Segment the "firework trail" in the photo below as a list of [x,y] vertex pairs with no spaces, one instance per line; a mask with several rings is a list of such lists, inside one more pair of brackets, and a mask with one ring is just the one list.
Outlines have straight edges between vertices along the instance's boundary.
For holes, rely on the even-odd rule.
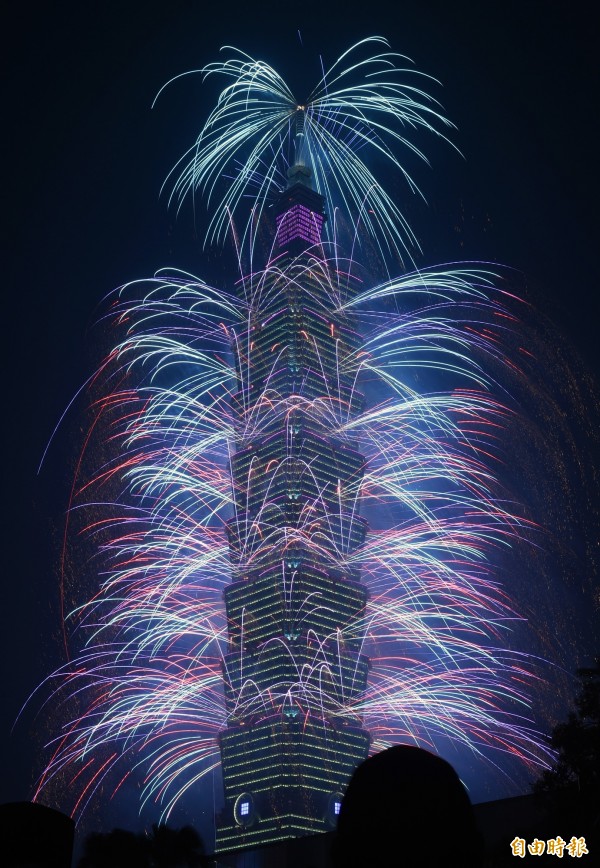
[[[377,176],[388,177],[391,171],[403,177],[410,192],[420,192],[396,151],[410,152],[427,163],[426,155],[411,140],[415,131],[423,129],[448,141],[442,131],[454,127],[440,112],[439,105],[420,85],[435,80],[411,68],[409,59],[391,51],[370,52],[370,48],[388,48],[388,43],[379,37],[370,37],[354,45],[333,64],[307,98],[299,103],[279,74],[269,65],[232,48],[233,57],[197,70],[205,77],[217,75],[232,79],[205,123],[195,144],[185,153],[166,178],[165,185],[173,182],[170,199],[181,205],[185,197],[199,189],[204,191],[213,210],[206,241],[222,241],[230,229],[230,215],[242,215],[246,224],[244,238],[286,184],[286,170],[293,165],[310,166],[316,190],[325,197],[330,215],[338,203],[362,235],[370,236],[381,250],[392,249],[400,253],[418,244],[412,230]],[[377,155],[381,164],[376,175],[363,159],[364,151]],[[247,202],[252,201],[252,221],[247,221]],[[220,182],[225,175],[231,181],[223,188]]]
[[[102,568],[96,594],[69,616],[85,643],[77,658],[53,676],[56,694],[76,706],[40,782],[40,791],[58,776],[76,793],[72,812],[81,812],[108,779],[117,787],[138,766],[146,777],[141,802],[157,801],[165,819],[185,793],[220,762],[219,735],[236,722],[278,718],[346,722],[369,730],[372,751],[402,740],[430,746],[449,740],[488,760],[503,753],[542,765],[549,755],[528,718],[531,661],[506,646],[515,613],[494,569],[495,555],[521,537],[528,525],[509,502],[496,479],[498,447],[509,414],[487,369],[513,365],[503,349],[512,318],[489,273],[468,267],[414,271],[370,289],[360,285],[357,268],[331,245],[317,243],[293,257],[273,250],[265,267],[247,270],[231,294],[184,273],[167,273],[121,288],[109,313],[121,337],[100,371],[101,396],[94,405],[94,427],[108,433],[111,456],[76,493],[76,502],[94,501],[87,532],[98,542]],[[360,42],[333,65],[306,103],[297,102],[275,70],[240,53],[203,71],[232,77],[196,143],[175,171],[173,197],[201,188],[218,199],[207,237],[220,240],[251,190],[254,205],[242,232],[253,251],[256,221],[267,208],[288,166],[311,165],[316,186],[326,197],[341,196],[358,227],[388,245],[404,248],[412,236],[398,210],[362,160],[367,145],[406,176],[391,148],[400,144],[423,156],[405,133],[448,124],[425,93],[398,81],[397,55],[386,52],[354,61],[355,54],[382,40]],[[284,615],[278,636],[263,634],[242,606],[227,618],[223,602],[233,579],[275,574]],[[324,594],[304,590],[301,561],[369,591],[343,624]],[[350,468],[343,478],[326,461],[331,442]],[[431,371],[445,384],[440,392],[418,388],[419,377]],[[217,179],[238,162],[242,167],[224,195]],[[278,327],[281,298],[295,324],[291,332]],[[276,455],[262,446],[276,436],[284,444]]]

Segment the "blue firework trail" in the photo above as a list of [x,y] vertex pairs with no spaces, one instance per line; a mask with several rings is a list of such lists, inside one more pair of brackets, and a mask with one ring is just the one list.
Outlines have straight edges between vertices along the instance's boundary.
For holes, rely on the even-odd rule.
[[[298,257],[283,258],[273,249],[264,266],[244,269],[235,290],[227,293],[183,272],[169,272],[120,288],[108,313],[119,339],[97,375],[92,429],[107,432],[109,457],[84,484],[76,480],[74,503],[88,503],[88,533],[97,542],[102,565],[95,594],[68,617],[85,641],[76,658],[52,676],[55,692],[76,709],[57,740],[37,794],[57,778],[68,782],[77,815],[107,780],[117,789],[134,769],[145,775],[141,803],[156,801],[167,818],[179,800],[220,763],[218,737],[231,719],[274,714],[360,722],[371,734],[372,751],[403,740],[431,747],[450,740],[480,758],[500,763],[505,753],[537,766],[549,762],[547,744],[528,718],[534,662],[507,646],[511,626],[518,617],[493,565],[498,555],[530,532],[531,526],[502,492],[497,455],[511,413],[489,371],[515,367],[505,349],[513,318],[510,298],[495,288],[495,274],[475,266],[442,267],[412,271],[373,287],[361,280],[358,265],[341,254],[333,236]],[[403,147],[425,159],[416,143],[423,130],[439,136],[451,126],[423,87],[427,77],[415,72],[378,37],[354,45],[328,70],[308,99],[299,103],[274,69],[238,51],[201,72],[230,79],[196,142],[169,176],[175,201],[202,189],[213,209],[206,242],[223,241],[228,232],[257,260],[257,225],[280,190],[290,166],[308,166],[333,215],[339,203],[359,238],[363,232],[382,251],[407,252],[415,238],[398,208],[366,163],[371,152],[417,189],[400,161]],[[242,524],[239,570],[285,560],[299,546],[334,573],[360,571],[369,599],[359,618],[310,639],[311,656],[289,677],[265,685],[244,674],[243,643],[234,709],[227,707],[222,689],[230,647],[223,597],[232,569],[226,527]],[[231,462],[237,450],[278,426],[291,433],[297,416],[364,457],[364,470],[353,480],[324,481],[306,458],[300,472],[315,488],[293,527],[282,521],[276,495],[292,453],[248,471],[262,474],[261,499],[252,521],[232,487]],[[275,340],[266,361],[254,344],[254,330],[269,297],[294,287],[310,293],[321,331],[300,330],[317,368],[336,363],[323,382],[338,384],[315,397],[282,392],[277,375],[283,363],[290,364],[290,345]],[[276,640],[293,661],[301,623],[325,604],[316,593],[296,602],[293,567],[281,571],[282,592],[294,626]],[[344,647],[354,644],[371,659],[366,690],[347,690]],[[437,392],[418,387],[419,376],[430,372],[446,385]],[[354,544],[363,513],[373,525],[361,546]],[[255,366],[267,371],[260,394],[251,394]]]

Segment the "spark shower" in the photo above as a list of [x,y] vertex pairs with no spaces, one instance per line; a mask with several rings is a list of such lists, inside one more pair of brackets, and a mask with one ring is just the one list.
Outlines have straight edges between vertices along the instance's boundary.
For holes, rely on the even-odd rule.
[[103,456],[91,477],[76,478],[73,502],[97,548],[95,591],[66,618],[78,652],[52,679],[53,696],[71,710],[39,785],[37,797],[56,779],[72,794],[71,811],[77,816],[96,799],[116,791],[132,774],[143,777],[140,806],[157,803],[164,818],[223,761],[225,809],[217,824],[221,850],[329,827],[351,770],[366,754],[403,741],[442,751],[454,743],[481,761],[502,765],[504,754],[538,766],[550,756],[527,711],[535,664],[507,640],[518,615],[497,564],[500,554],[530,531],[498,480],[504,429],[512,414],[493,373],[516,364],[507,354],[514,304],[489,270],[469,266],[413,268],[374,286],[359,259],[366,248],[387,268],[401,258],[410,263],[417,239],[383,181],[397,175],[409,194],[420,194],[402,155],[425,159],[421,140],[432,134],[446,140],[452,127],[426,89],[433,83],[377,36],[354,45],[324,73],[310,97],[297,99],[273,68],[234,49],[198,72],[227,81],[198,138],[165,181],[175,204],[201,193],[210,208],[206,244],[224,244],[240,262],[240,279],[227,292],[187,273],[168,271],[116,291],[106,316],[114,325],[115,345],[93,379],[92,439],[102,432]]

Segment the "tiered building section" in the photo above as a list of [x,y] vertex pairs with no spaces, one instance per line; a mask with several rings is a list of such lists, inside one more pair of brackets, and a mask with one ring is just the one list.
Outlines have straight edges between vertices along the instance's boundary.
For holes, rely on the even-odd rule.
[[355,767],[368,754],[369,736],[349,706],[367,687],[368,661],[361,653],[366,592],[351,556],[363,544],[367,528],[357,509],[365,459],[339,431],[363,406],[345,361],[361,344],[348,319],[339,312],[339,288],[323,258],[320,239],[324,218],[322,197],[310,188],[310,170],[298,165],[290,171],[290,185],[281,198],[277,216],[276,257],[253,291],[248,333],[239,337],[236,358],[240,388],[232,403],[238,431],[237,448],[230,463],[236,514],[227,527],[233,578],[225,593],[229,648],[223,666],[229,725],[220,737],[226,807],[217,824],[217,851],[222,852],[329,829],[335,824],[343,791]]

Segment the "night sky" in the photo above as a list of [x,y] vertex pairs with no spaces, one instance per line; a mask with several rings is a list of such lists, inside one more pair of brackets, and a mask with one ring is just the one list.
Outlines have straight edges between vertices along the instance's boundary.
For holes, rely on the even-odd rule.
[[[4,165],[4,270],[5,398],[4,496],[3,699],[0,705],[0,802],[29,798],[48,732],[45,714],[34,701],[11,736],[10,731],[21,706],[35,687],[62,661],[58,572],[64,513],[81,433],[81,403],[68,414],[38,475],[38,466],[57,421],[98,360],[101,339],[94,325],[106,294],[125,281],[150,275],[162,266],[178,266],[215,281],[221,272],[218,257],[202,252],[201,216],[196,226],[189,206],[177,217],[158,192],[166,174],[195,138],[217,92],[193,76],[170,88],[151,112],[152,99],[166,79],[216,59],[221,44],[235,45],[273,64],[300,95],[316,81],[320,52],[328,64],[355,40],[378,33],[444,85],[434,91],[458,129],[452,137],[465,159],[446,147],[422,141],[433,167],[415,166],[415,174],[429,204],[427,209],[406,193],[406,210],[425,253],[419,265],[466,259],[500,262],[515,270],[515,286],[535,306],[536,340],[543,346],[545,391],[565,389],[564,370],[583,387],[571,404],[563,402],[561,427],[575,427],[578,472],[587,484],[584,495],[573,482],[567,509],[578,540],[573,555],[588,584],[594,580],[593,529],[583,526],[598,508],[594,477],[599,452],[594,430],[598,414],[593,381],[600,377],[598,345],[598,93],[597,42],[590,4],[420,2],[220,4],[175,0],[169,3],[17,4],[4,28],[2,95]],[[571,610],[566,628],[586,635],[561,661],[568,671],[590,663],[596,616],[572,583],[563,603]]]

